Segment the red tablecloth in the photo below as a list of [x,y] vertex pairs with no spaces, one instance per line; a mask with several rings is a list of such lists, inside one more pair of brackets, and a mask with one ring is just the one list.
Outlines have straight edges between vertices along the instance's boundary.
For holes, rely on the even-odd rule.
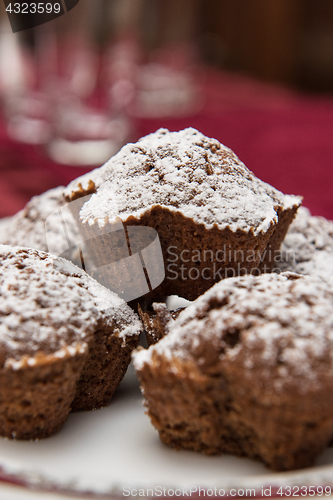
[[[257,176],[286,193],[300,194],[304,196],[304,205],[310,208],[313,214],[333,219],[333,173],[333,97],[320,97],[301,95],[285,89],[262,83],[237,75],[208,70],[202,73],[202,84],[204,101],[200,111],[190,116],[180,118],[156,119],[137,119],[135,123],[135,135],[134,140],[161,127],[177,130],[191,126],[231,147],[241,159]],[[42,149],[13,142],[7,136],[4,122],[0,120],[0,217],[11,215],[18,211],[34,195],[61,184],[66,184],[89,169],[63,166],[51,162]]]

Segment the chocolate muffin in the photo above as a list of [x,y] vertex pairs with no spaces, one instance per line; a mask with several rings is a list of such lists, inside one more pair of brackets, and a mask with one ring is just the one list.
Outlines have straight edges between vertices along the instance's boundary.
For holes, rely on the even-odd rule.
[[70,410],[97,408],[108,404],[130,361],[130,353],[138,344],[141,322],[124,301],[92,279],[83,271],[64,259],[54,257],[44,252],[25,248],[0,245],[0,435],[11,438],[28,439],[38,439],[54,434],[65,421]]
[[140,306],[138,312],[144,328],[148,346],[152,345],[156,343],[167,334],[172,323],[179,315],[183,309],[183,308],[178,309],[170,311],[165,303],[153,303],[152,306],[153,311],[143,311]]
[[279,471],[311,466],[320,452],[330,443],[333,435],[333,344],[332,335],[333,313],[332,308],[333,288],[316,276],[302,276],[292,273],[272,274],[238,277],[221,281],[186,309],[169,326],[169,333],[153,346],[133,352],[134,366],[140,381],[148,413],[163,442],[178,449],[194,450],[208,454],[230,453],[262,460],[268,467]]
[[306,275],[316,275],[333,284],[333,222],[322,217],[312,216],[309,210],[304,207],[300,207],[295,219],[290,226],[285,238],[281,246],[281,251],[275,255],[275,265],[274,267],[277,272],[286,271],[290,271]]
[[123,271],[117,276],[108,254],[112,245],[120,248],[124,245],[112,238],[123,224],[128,232],[138,226],[147,226],[157,231],[162,249],[165,268],[165,278],[159,285],[153,282],[159,263],[152,253],[143,264],[149,287],[146,295],[155,300],[170,295],[177,295],[192,301],[222,278],[250,273],[257,267],[267,246],[274,250],[278,248],[301,201],[299,197],[285,195],[255,177],[229,148],[190,128],[179,132],[172,132],[162,129],[141,139],[135,144],[128,144],[102,167],[75,180],[67,188],[65,194],[68,203],[88,195],[88,200],[83,202],[78,215],[85,239],[91,241],[91,251],[101,275],[98,279],[110,283],[118,283],[123,277]]
[[74,218],[70,211],[65,209],[66,202],[63,195],[64,187],[60,186],[33,197],[28,203],[25,208],[12,217],[8,218],[4,221],[4,229],[0,231],[0,243],[13,246],[22,246],[52,253],[58,256],[62,254],[65,257],[81,267],[82,267],[80,256],[76,244],[82,239],[79,232]]

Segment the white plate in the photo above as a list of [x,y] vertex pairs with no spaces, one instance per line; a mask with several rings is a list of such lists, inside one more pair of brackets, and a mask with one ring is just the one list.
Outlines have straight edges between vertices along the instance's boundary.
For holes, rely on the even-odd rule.
[[0,439],[0,464],[3,475],[14,477],[28,485],[44,489],[55,488],[62,491],[90,492],[96,494],[138,494],[138,488],[143,488],[147,497],[164,489],[174,489],[174,497],[185,489],[199,487],[212,489],[255,488],[257,494],[261,494],[262,487],[287,485],[333,485],[333,449],[327,449],[313,468],[286,473],[272,473],[259,462],[227,455],[215,457],[209,457],[192,452],[172,450],[163,445],[144,412],[141,393],[131,367],[109,407],[92,412],[81,412],[71,414],[63,428],[53,437],[36,442],[13,441]]

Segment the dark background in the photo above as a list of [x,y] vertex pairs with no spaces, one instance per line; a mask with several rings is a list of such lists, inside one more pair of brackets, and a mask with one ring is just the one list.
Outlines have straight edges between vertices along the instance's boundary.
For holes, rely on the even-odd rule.
[[[278,82],[293,88],[311,92],[333,92],[333,0],[80,0],[80,4],[89,3],[96,5],[95,24],[95,38],[97,43],[101,45],[127,30],[136,32],[147,58],[155,50],[169,45],[183,43],[191,46],[193,59],[219,68],[247,74],[265,81]],[[80,15],[78,0],[66,0],[67,9],[73,9],[66,15],[68,23],[74,28],[76,22]],[[124,12],[119,16],[120,5]],[[5,11],[2,5],[2,16]],[[10,0],[3,0],[8,4]]]
[[280,82],[294,88],[310,91],[333,92],[333,0],[169,0],[165,2],[157,0],[144,0],[145,8],[141,17],[141,36],[147,48],[153,49],[166,43],[192,40],[196,44],[197,56],[202,60],[217,67],[245,73],[266,81]]

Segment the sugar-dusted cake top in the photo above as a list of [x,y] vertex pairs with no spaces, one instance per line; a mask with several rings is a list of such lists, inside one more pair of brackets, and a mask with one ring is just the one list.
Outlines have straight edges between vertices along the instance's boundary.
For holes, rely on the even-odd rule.
[[180,212],[185,216],[209,228],[215,224],[222,229],[228,226],[234,231],[238,229],[257,233],[266,232],[270,225],[277,221],[277,211],[279,207],[291,207],[300,204],[300,198],[283,194],[255,177],[230,149],[220,144],[217,140],[208,138],[193,128],[189,128],[178,132],[170,132],[164,128],[141,139],[135,144],[128,144],[102,167],[72,182],[67,188],[65,193],[68,201],[94,193],[81,209],[80,215],[82,222],[92,224],[97,222],[102,228],[106,221],[119,217],[124,221],[131,215],[138,218],[155,206],[167,207],[171,211]]
[[24,355],[33,356],[38,350],[47,354],[71,347],[82,345],[89,340],[91,335],[99,326],[114,327],[115,335],[122,337],[138,333],[142,327],[139,319],[124,301],[91,278],[83,271],[64,259],[58,259],[44,252],[25,248],[0,245],[0,291],[1,295],[0,308],[0,367],[11,359],[19,361]]
[[219,282],[181,313],[177,319],[169,326],[169,333],[155,345],[146,350],[136,351],[133,356],[135,368],[140,371],[146,363],[159,363],[161,359],[169,360],[173,369],[177,370],[177,360],[181,363],[189,362],[205,374],[221,374],[227,366],[232,366],[248,377],[253,377],[259,391],[277,392],[286,384],[295,384],[298,391],[308,390],[310,384],[316,384],[319,379],[333,376],[333,339],[332,335],[333,313],[333,290],[331,286],[316,276],[302,276],[292,273],[282,273],[232,278]]
[[312,216],[308,209],[304,207],[300,207],[295,219],[290,226],[287,234],[281,246],[281,259],[276,265],[283,271],[290,271],[306,275],[317,275],[329,282],[333,285],[333,221],[329,221],[322,217]]
[[51,216],[48,220],[48,235],[46,238],[46,230],[45,223],[47,218],[66,203],[63,195],[64,187],[60,186],[33,197],[23,209],[7,221],[6,226],[6,231],[0,232],[0,243],[5,244],[23,246],[44,251],[48,251],[48,244],[55,248],[62,248],[65,239],[63,225],[66,224],[66,231],[71,233],[71,239],[74,241],[78,234],[78,232],[75,221],[68,210],[61,213],[65,220],[61,220],[57,215]]

